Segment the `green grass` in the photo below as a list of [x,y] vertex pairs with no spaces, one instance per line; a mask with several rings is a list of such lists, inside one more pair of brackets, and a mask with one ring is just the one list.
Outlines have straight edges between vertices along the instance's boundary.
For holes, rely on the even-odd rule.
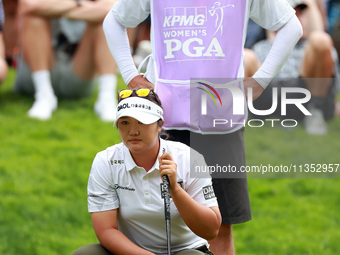
[[[8,255],[25,254],[34,255],[71,254],[77,247],[97,241],[93,231],[90,216],[87,212],[86,189],[87,181],[93,158],[97,152],[119,141],[117,130],[109,123],[102,123],[93,112],[93,105],[96,98],[95,93],[91,98],[73,101],[60,101],[58,109],[50,121],[43,122],[30,119],[26,115],[33,102],[32,98],[14,94],[12,88],[15,73],[11,69],[8,78],[0,89],[0,254]],[[280,254],[340,254],[338,242],[340,238],[340,180],[333,178],[267,178],[257,174],[255,178],[249,178],[249,189],[252,208],[253,220],[247,223],[235,225],[234,230],[235,243],[238,254]],[[329,124],[329,132],[326,136],[316,137],[307,135],[301,126],[289,131],[279,128],[247,128],[245,134],[247,165],[269,164],[276,165],[314,163],[340,163],[339,157],[340,145],[338,138],[340,134],[340,119],[334,119]],[[118,86],[123,87],[121,78]]]

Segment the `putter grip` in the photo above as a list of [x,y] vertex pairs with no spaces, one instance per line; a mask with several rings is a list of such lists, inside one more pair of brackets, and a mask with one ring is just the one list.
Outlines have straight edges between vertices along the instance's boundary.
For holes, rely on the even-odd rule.
[[163,175],[163,182],[164,206],[165,219],[168,220],[170,220],[170,200],[169,183],[169,179],[167,175]]

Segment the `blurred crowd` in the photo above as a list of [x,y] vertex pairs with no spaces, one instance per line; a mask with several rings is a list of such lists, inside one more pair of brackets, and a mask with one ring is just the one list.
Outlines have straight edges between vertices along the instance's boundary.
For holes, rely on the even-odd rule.
[[[269,86],[260,97],[254,103],[255,109],[270,109],[272,102],[272,94],[274,89],[278,90],[280,100],[280,96],[281,88],[299,88],[308,89],[311,95],[311,98],[306,106],[311,115],[307,116],[299,109],[294,106],[287,106],[287,113],[285,117],[288,118],[303,121],[306,131],[311,134],[322,135],[327,133],[327,126],[326,121],[331,119],[335,116],[339,116],[339,103],[336,102],[336,95],[339,90],[339,67],[338,52],[340,49],[340,41],[337,41],[337,34],[340,34],[340,16],[335,12],[340,10],[340,1],[327,0],[287,0],[295,10],[302,27],[304,33],[283,66]],[[259,28],[255,23],[250,24],[249,36],[245,46],[251,49],[246,50],[246,68],[251,76],[259,67],[263,62],[268,54],[275,39],[276,32],[265,31]],[[278,101],[279,106],[276,110],[273,115],[282,116],[281,101]],[[289,98],[300,99],[301,93],[292,93]]]
[[70,0],[61,1],[57,0],[4,0],[3,4],[5,15],[5,21],[3,25],[5,52],[3,58],[7,63],[16,69],[16,78],[13,86],[16,93],[28,94],[34,97],[33,105],[28,111],[29,117],[41,120],[47,120],[51,118],[53,113],[58,107],[58,98],[65,98],[75,99],[90,96],[93,92],[95,87],[98,83],[98,95],[94,106],[94,110],[101,120],[111,122],[115,120],[115,110],[117,102],[115,93],[117,84],[116,66],[108,48],[102,27],[103,20],[115,1],[111,0],[90,1],[84,0],[80,1]]
[[[41,120],[48,120],[57,109],[59,97],[74,99],[90,96],[98,85],[98,94],[94,107],[94,111],[102,121],[111,122],[115,120],[117,80],[117,68],[108,48],[102,28],[102,22],[116,0],[99,0],[95,1],[85,0],[0,0],[0,84],[6,77],[9,67],[16,68],[16,77],[13,86],[16,93],[28,94],[35,98],[28,112],[29,117]],[[339,89],[339,81],[338,53],[340,49],[340,0],[287,0],[295,10],[302,25],[304,34],[272,84],[255,103],[255,107],[266,109],[270,108],[271,89],[276,87],[291,86],[307,88],[311,92],[312,98],[308,107],[313,116],[304,117],[306,131],[312,134],[327,134],[326,121],[335,116],[340,116],[340,109],[335,97]],[[245,45],[245,78],[254,74],[268,54],[275,36],[274,32],[266,31],[250,20],[248,26],[247,39]],[[150,17],[138,26],[128,30],[130,45],[136,65],[143,69],[143,61],[152,51],[150,40]],[[295,79],[299,82],[287,82],[287,79]],[[293,111],[292,117],[299,118]]]

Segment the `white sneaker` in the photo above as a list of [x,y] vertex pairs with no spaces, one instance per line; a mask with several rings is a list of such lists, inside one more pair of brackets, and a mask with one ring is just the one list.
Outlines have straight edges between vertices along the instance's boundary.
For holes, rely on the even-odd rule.
[[308,109],[312,115],[310,116],[306,116],[304,119],[304,125],[307,132],[308,133],[312,135],[325,135],[327,132],[327,125],[325,120],[323,116],[322,110],[315,108]]
[[57,109],[57,103],[58,105],[57,99],[53,94],[52,96],[46,97],[36,97],[35,101],[34,101],[33,105],[28,112],[28,116],[31,118],[38,119],[43,121],[48,120],[52,117],[52,113]]
[[137,48],[134,56],[133,57],[134,61],[136,66],[139,67],[139,66],[143,61],[146,57],[152,53],[152,46],[150,41],[148,40],[143,40],[141,41],[140,41]]
[[116,119],[116,111],[117,103],[115,99],[111,98],[100,98],[102,99],[97,99],[94,106],[95,113],[97,114],[102,121],[107,122],[114,122]]

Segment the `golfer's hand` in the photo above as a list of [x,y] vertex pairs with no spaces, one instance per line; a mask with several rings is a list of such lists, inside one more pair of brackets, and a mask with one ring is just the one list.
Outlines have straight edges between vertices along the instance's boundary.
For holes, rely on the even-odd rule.
[[170,185],[170,190],[174,190],[178,187],[180,187],[177,184],[177,165],[171,156],[168,152],[167,152],[159,156],[159,165],[161,177],[163,177],[163,175],[167,175],[169,179]]
[[135,76],[129,83],[128,86],[130,89],[139,88],[149,88],[154,89],[154,84],[150,82],[142,75],[137,75],[139,76]]
[[254,78],[248,78],[244,79],[244,89],[247,101],[248,101],[248,88],[252,88],[252,99],[253,101],[259,97],[262,93],[264,89],[263,88]]

